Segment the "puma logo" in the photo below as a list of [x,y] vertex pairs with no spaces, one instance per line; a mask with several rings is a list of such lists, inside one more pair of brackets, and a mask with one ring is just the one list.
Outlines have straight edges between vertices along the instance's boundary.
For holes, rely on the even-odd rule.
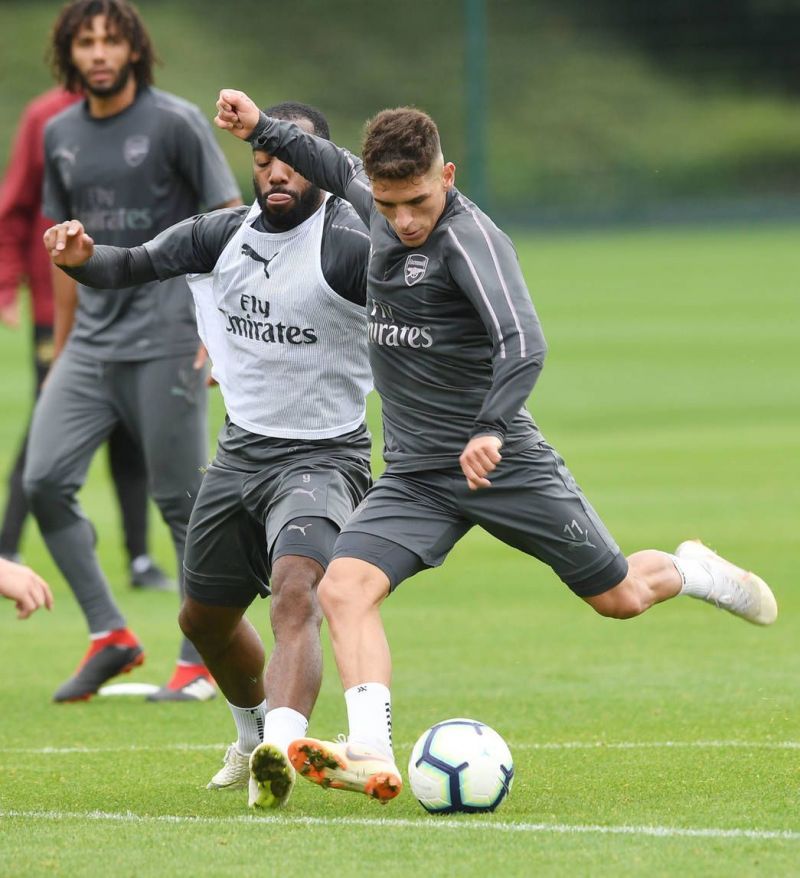
[[568,540],[570,541],[569,550],[573,550],[582,547],[596,548],[595,544],[591,543],[588,531],[583,529],[574,518],[570,523],[565,525],[562,532],[566,535]]
[[263,265],[266,278],[269,279],[270,275],[268,269],[269,264],[277,257],[278,253],[277,253],[272,257],[267,259],[261,256],[249,245],[245,243],[242,246],[241,251],[242,255],[245,255]]
[[300,493],[305,494],[311,497],[312,501],[316,502],[316,498],[315,493],[317,489],[316,487],[312,489],[295,488],[291,493],[294,494]]
[[287,531],[293,530],[297,530],[301,532],[305,538],[306,534],[306,530],[311,526],[313,522],[302,526],[291,524],[287,526]]
[[67,147],[63,146],[55,150],[53,154],[55,158],[62,158],[72,165],[76,164],[77,154],[80,148],[76,145],[71,149]]

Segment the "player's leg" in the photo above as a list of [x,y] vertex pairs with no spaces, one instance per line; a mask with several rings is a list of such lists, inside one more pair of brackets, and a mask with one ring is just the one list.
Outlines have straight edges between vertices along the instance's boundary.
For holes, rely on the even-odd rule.
[[[293,788],[295,775],[287,755],[290,743],[306,734],[309,717],[318,696],[322,677],[322,655],[320,639],[321,613],[316,596],[316,589],[324,570],[322,564],[311,558],[294,553],[281,555],[273,562],[271,582],[270,617],[274,641],[266,672],[267,711],[264,719],[263,740],[251,753],[248,806],[255,808],[276,808],[286,804]],[[301,518],[295,526],[320,531],[331,529],[331,549],[338,530],[332,522],[319,518]],[[305,547],[292,547],[290,531],[284,545],[279,535],[276,551],[304,551]]]
[[[307,721],[318,696],[322,675],[322,656],[320,639],[321,613],[317,598],[317,587],[325,570],[320,563],[310,558],[292,554],[284,554],[273,562],[271,581],[270,620],[275,643],[267,666],[266,685],[270,698],[270,710],[289,707],[306,719],[300,734],[305,732]],[[309,524],[329,525],[334,531],[333,541],[339,529],[324,519],[300,519],[305,527]],[[286,738],[285,746],[299,735],[293,734]]]
[[57,701],[82,700],[91,697],[105,680],[143,661],[143,652],[136,638],[128,629],[102,572],[95,551],[95,531],[79,507],[76,495],[85,480],[91,457],[116,423],[117,417],[106,380],[106,364],[66,352],[58,360],[37,405],[32,424],[24,481],[27,495],[47,547],[76,597],[86,618],[92,643],[75,675],[58,689],[54,697]]
[[618,585],[604,593],[585,599],[600,614],[617,618],[630,618],[640,614],[656,603],[681,594],[697,598],[758,625],[770,625],[777,619],[777,604],[770,588],[759,576],[729,562],[698,541],[692,540],[681,544],[674,554],[653,550],[640,551],[628,557],[629,571],[625,579]]
[[[465,508],[472,512],[475,521],[507,543],[539,558],[549,565],[570,588],[603,616],[622,619],[638,616],[655,604],[684,593],[706,600],[753,621],[754,608],[768,603],[768,597],[761,599],[755,577],[737,568],[726,570],[718,557],[695,560],[690,551],[682,550],[683,557],[656,550],[643,550],[625,558],[596,512],[586,499],[559,455],[545,442],[534,448],[505,458],[492,476],[492,489],[469,493],[465,486],[459,489]],[[723,598],[730,595],[727,605]]]
[[264,646],[254,628],[244,615],[246,606],[207,605],[186,594],[179,617],[180,626],[186,637],[192,641],[227,701],[237,730],[237,739],[227,749],[223,759],[223,767],[216,772],[207,785],[207,789],[224,790],[246,789],[250,779],[250,757],[253,751],[262,741],[266,704],[264,688]]
[[[256,630],[244,615],[246,607],[221,605],[209,605],[186,594],[180,611],[179,622],[182,631],[195,645],[222,692],[231,705],[239,705],[251,709],[265,701],[264,662],[265,656],[263,644]],[[262,740],[260,734],[256,744]]]
[[449,477],[429,473],[381,478],[345,527],[336,544],[334,556],[319,587],[319,600],[328,623],[333,649],[345,692],[349,729],[348,740],[337,743],[308,737],[292,743],[288,754],[293,765],[304,777],[326,787],[357,791],[385,801],[397,795],[403,785],[394,762],[391,735],[391,657],[380,613],[382,602],[400,582],[427,567],[439,564],[469,525],[448,509]]
[[[771,624],[777,616],[777,605],[770,589],[760,578],[724,560],[697,541],[681,544],[675,554],[652,549],[639,551],[627,557],[627,570],[617,583],[612,583],[619,559],[615,559],[606,570],[591,573],[569,570],[567,584],[602,616],[620,619],[635,618],[656,604],[683,594],[698,598],[756,624]],[[569,537],[569,544],[585,542],[580,521],[584,521],[585,532],[594,531],[598,545],[616,546],[596,512],[588,503],[559,455],[547,445],[543,456],[552,458],[554,470],[553,481],[561,480],[566,491],[574,493],[580,505],[575,505],[576,515],[562,530],[563,535]],[[562,507],[550,521],[563,519],[568,507]],[[581,519],[581,506],[586,517]]]
[[[620,582],[597,594],[582,594],[581,597],[601,615],[612,618],[621,619],[632,618],[641,614],[655,604],[676,596],[680,591],[681,579],[668,553],[655,550],[644,550],[627,557],[628,567],[626,575]],[[592,589],[600,587],[599,583],[593,582],[590,577],[586,582],[586,587]]]
[[[227,590],[224,586],[218,591],[209,588],[209,584],[187,581],[187,590],[179,616],[179,624],[184,634],[193,644],[227,701],[237,732],[237,739],[228,747],[223,760],[223,766],[207,784],[208,789],[236,790],[246,788],[250,779],[249,762],[251,753],[262,742],[266,707],[264,680],[264,646],[256,630],[244,615],[247,605],[227,605],[232,601],[249,603],[253,596],[237,598],[235,594],[220,597],[218,592]],[[205,600],[221,600],[225,604],[206,604]]]
[[271,462],[250,486],[249,496],[252,513],[265,515],[266,539],[272,565],[270,614],[274,643],[266,674],[269,709],[265,719],[264,742],[251,756],[251,807],[276,807],[286,803],[294,781],[294,770],[287,760],[288,744],[305,735],[312,710],[317,699],[322,677],[322,653],[320,639],[321,612],[317,598],[317,587],[330,560],[340,528],[363,497],[371,481],[368,442],[361,448],[355,446],[318,450],[311,443],[305,453],[295,451],[287,458]]
[[159,590],[172,590],[175,585],[148,554],[148,519],[147,472],[144,458],[141,448],[123,425],[119,424],[112,432],[107,443],[109,466],[121,515],[125,547],[129,562],[130,584],[136,588]]
[[[26,452],[30,429],[29,423],[8,478],[8,492],[6,505],[0,530],[0,556],[13,560],[18,560],[21,539],[29,508],[23,485],[23,475],[26,459]],[[53,341],[53,328],[49,325],[35,325],[33,329],[33,348],[35,384],[35,401],[39,397],[42,385],[52,363]]]
[[[340,557],[330,564],[320,588],[320,601],[329,626],[330,636],[342,685],[346,691],[366,682],[373,682],[388,688],[391,682],[391,657],[380,611],[381,605],[390,592],[390,580],[382,568],[357,557]],[[364,740],[364,736],[358,738],[362,743],[379,744],[386,750],[390,745],[389,729],[383,729],[375,740]],[[394,546],[386,546],[386,551],[391,551]],[[370,545],[378,539],[369,538]],[[349,535],[348,543],[354,538]]]
[[402,781],[394,760],[391,736],[391,657],[379,608],[390,591],[390,582],[385,572],[378,567],[357,558],[341,557],[332,561],[320,586],[320,602],[328,622],[330,637],[345,694],[349,726],[348,741],[334,742],[302,737],[292,742],[289,748],[289,758],[295,769],[308,779],[325,787],[362,792],[383,802],[393,798],[402,790]]
[[30,509],[23,488],[23,475],[26,459],[26,452],[30,428],[27,424],[26,430],[19,447],[11,470],[8,475],[8,487],[7,500],[0,529],[0,557],[17,562],[21,561],[19,553],[24,524]]
[[260,522],[252,518],[242,504],[242,485],[248,474],[219,466],[213,461],[204,476],[190,520],[184,566],[185,595],[179,618],[181,629],[198,651],[227,701],[237,730],[237,739],[227,750],[222,767],[207,784],[210,789],[243,789],[249,784],[249,755],[262,740],[266,707],[264,683],[264,646],[256,630],[243,614],[257,595],[269,595],[267,551]]
[[[206,423],[207,399],[204,372],[193,369],[193,355],[183,355],[121,365],[116,371],[116,391],[125,425],[142,447],[147,467],[149,491],[170,531],[176,555],[180,596],[184,597],[181,572],[189,520],[202,477],[202,471],[208,459]],[[213,681],[196,648],[185,636],[181,641],[178,660],[172,677],[162,689],[147,698],[151,701],[209,700],[214,697]]]

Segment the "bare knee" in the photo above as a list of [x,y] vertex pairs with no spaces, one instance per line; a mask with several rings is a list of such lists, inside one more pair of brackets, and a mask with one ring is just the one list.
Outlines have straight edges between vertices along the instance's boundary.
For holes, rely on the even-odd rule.
[[355,559],[343,558],[334,561],[330,564],[318,588],[318,598],[324,614],[329,620],[343,614],[359,614],[370,611],[380,605],[389,592],[389,581],[385,574],[378,568],[366,562]]
[[615,587],[598,595],[584,599],[597,613],[605,617],[623,620],[636,617],[644,612],[650,606],[650,602],[646,601],[642,592],[635,581],[629,576]]
[[177,619],[182,632],[204,655],[208,652],[224,648],[230,641],[245,611],[246,608],[205,605],[187,596],[183,602]]
[[273,630],[276,635],[285,630],[297,630],[307,625],[312,625],[318,629],[321,624],[322,615],[317,597],[317,588],[324,570],[315,560],[296,556],[284,556],[275,563],[271,584],[271,598],[270,613]]
[[179,626],[183,634],[191,641],[200,636],[208,630],[208,621],[207,614],[203,612],[202,605],[199,605],[190,599],[186,599],[182,604],[179,611],[178,620]]

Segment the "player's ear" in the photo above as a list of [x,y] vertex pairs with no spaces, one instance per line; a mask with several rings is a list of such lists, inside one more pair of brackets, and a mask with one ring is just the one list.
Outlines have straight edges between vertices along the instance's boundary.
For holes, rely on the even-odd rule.
[[446,162],[443,167],[442,177],[443,187],[445,191],[449,191],[455,184],[455,176],[456,168],[455,164],[451,162]]

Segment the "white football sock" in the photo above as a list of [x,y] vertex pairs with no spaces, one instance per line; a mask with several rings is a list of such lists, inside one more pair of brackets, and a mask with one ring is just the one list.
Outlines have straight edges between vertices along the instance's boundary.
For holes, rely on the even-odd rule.
[[238,751],[244,755],[250,754],[263,740],[264,720],[267,710],[266,700],[255,707],[245,708],[238,707],[228,702],[237,730],[238,738],[235,744]]
[[276,745],[286,756],[289,745],[292,741],[305,736],[308,726],[308,719],[297,711],[288,707],[280,707],[267,711],[264,723],[263,741]]
[[391,696],[388,688],[379,683],[366,683],[352,687],[344,692],[345,696],[349,725],[349,740],[363,744],[380,752],[394,759],[392,744]]
[[682,580],[682,585],[679,593],[702,599],[708,599],[714,588],[714,581],[712,575],[703,564],[696,560],[669,555]]

